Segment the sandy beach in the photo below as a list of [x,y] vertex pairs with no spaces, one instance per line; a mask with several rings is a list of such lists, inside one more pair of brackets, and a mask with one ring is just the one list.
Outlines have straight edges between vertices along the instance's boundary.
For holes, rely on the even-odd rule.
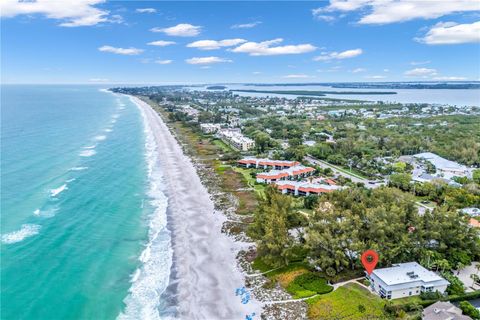
[[153,132],[159,154],[159,158],[163,173],[168,199],[169,226],[173,235],[173,256],[174,260],[170,288],[175,288],[170,294],[169,300],[175,301],[178,310],[176,317],[182,319],[243,319],[254,311],[258,317],[261,312],[261,305],[252,298],[247,304],[242,304],[240,296],[236,296],[235,290],[244,286],[244,276],[237,266],[236,257],[237,250],[233,240],[220,231],[225,218],[221,212],[215,212],[214,205],[207,190],[202,184],[192,162],[183,152],[181,147],[159,115],[146,103],[132,96],[132,101],[139,107],[149,128]]

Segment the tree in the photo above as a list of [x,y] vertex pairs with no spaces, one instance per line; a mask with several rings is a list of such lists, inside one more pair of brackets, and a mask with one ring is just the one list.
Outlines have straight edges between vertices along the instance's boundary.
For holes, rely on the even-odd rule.
[[473,170],[473,175],[472,177],[474,182],[478,184],[480,184],[480,169],[477,169]]
[[399,162],[394,163],[392,166],[395,172],[400,173],[404,173],[406,169],[406,163],[404,162],[399,161]]
[[317,204],[319,199],[317,195],[307,195],[309,196],[305,196],[304,199],[303,198],[305,208],[309,209],[313,209]]
[[396,173],[398,174],[394,174],[390,175],[389,180],[389,184],[394,187],[396,187],[402,190],[407,191],[410,189],[410,182],[412,178],[413,177],[409,174],[405,173]]
[[266,152],[265,151],[270,145],[271,140],[269,135],[267,133],[263,132],[259,132],[254,135],[255,146],[260,153]]
[[280,267],[288,264],[291,253],[292,240],[289,235],[287,221],[289,213],[291,210],[291,201],[290,197],[282,195],[273,186],[268,186],[265,190],[265,198],[261,201],[255,214],[255,221],[251,226],[250,231],[257,240],[257,251],[266,263],[274,267]]
[[480,318],[480,311],[473,306],[470,302],[466,301],[461,301],[459,305],[460,309],[462,310],[463,314],[469,316],[473,319],[475,320],[479,320]]

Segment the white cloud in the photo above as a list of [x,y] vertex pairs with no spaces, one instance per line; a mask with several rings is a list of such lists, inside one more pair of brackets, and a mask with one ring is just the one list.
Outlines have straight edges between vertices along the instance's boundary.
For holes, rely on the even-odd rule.
[[259,71],[255,71],[253,72],[252,73],[252,74],[257,75],[258,75],[263,73]]
[[312,78],[315,76],[311,76],[306,74],[291,74],[283,76],[283,78],[294,79],[299,79]]
[[214,56],[209,56],[211,57],[196,57],[190,58],[185,60],[186,63],[196,65],[206,65],[218,63],[232,62],[232,60],[222,58]]
[[257,21],[256,22],[241,24],[236,24],[231,26],[230,28],[233,29],[244,29],[253,28],[258,25],[262,23],[263,22]]
[[331,15],[326,15],[319,14],[315,15],[315,17],[318,21],[319,20],[327,22],[332,22],[337,19],[335,17]]
[[350,72],[354,73],[358,73],[368,71],[364,68],[357,68],[355,69],[354,69]]
[[108,82],[109,80],[110,79],[102,78],[92,78],[87,81],[92,82]]
[[467,78],[466,77],[450,76],[442,76],[440,77],[434,77],[433,80],[444,81],[456,81],[467,80]]
[[136,12],[141,13],[156,13],[157,11],[156,9],[152,8],[139,8],[135,10]]
[[184,23],[182,23],[175,26],[170,27],[166,28],[154,28],[150,29],[150,31],[155,32],[162,32],[170,36],[188,37],[197,36],[201,31],[202,27]]
[[334,66],[328,69],[317,69],[316,71],[320,73],[322,73],[329,72],[327,73],[333,72],[337,72],[341,70],[342,68],[342,66]]
[[310,44],[289,45],[279,46],[273,46],[283,42],[284,39],[278,38],[272,40],[260,42],[247,42],[231,50],[232,52],[241,53],[247,53],[252,56],[264,56],[275,55],[298,54],[305,53],[313,51],[317,48]]
[[327,12],[331,12],[340,11],[344,12],[360,10],[367,13],[360,19],[359,23],[364,24],[384,24],[407,21],[415,19],[433,19],[454,13],[473,11],[480,11],[479,7],[478,0],[433,1],[405,0],[331,0],[328,6],[312,10],[314,16]]
[[428,64],[432,61],[427,60],[429,61],[414,61],[410,62],[410,65],[416,66],[419,65],[423,65]]
[[404,75],[408,77],[420,77],[425,78],[437,75],[437,71],[436,69],[426,68],[415,68],[405,72]]
[[367,76],[364,78],[377,80],[380,79],[384,79],[387,77],[383,75],[369,75],[371,76]]
[[329,52],[331,53],[326,52],[322,52],[320,56],[315,57],[313,60],[316,61],[326,61],[336,59],[346,59],[355,57],[360,55],[364,52],[363,51],[362,49],[351,49],[353,50],[348,50],[341,52]]
[[43,0],[30,1],[8,0],[2,0],[0,3],[0,17],[13,17],[19,15],[31,15],[38,14],[43,15],[48,18],[63,21],[58,25],[66,27],[92,26],[104,22],[111,22],[118,23],[118,14],[110,20],[108,11],[97,8],[94,6],[105,2],[105,0],[77,0],[73,1]]
[[174,61],[172,60],[155,60],[155,63],[158,64],[164,65],[169,64],[170,64]]
[[391,70],[387,69],[383,69],[383,72],[389,72]]
[[438,23],[429,30],[426,35],[422,38],[415,38],[419,42],[431,45],[451,44],[472,43],[480,42],[480,21],[469,24],[457,24],[453,22],[442,23]]
[[201,50],[212,50],[219,49],[222,47],[229,47],[238,45],[242,43],[244,43],[248,40],[240,39],[226,39],[218,41],[214,40],[201,40],[197,41],[187,44],[187,47],[193,48],[197,48]]
[[143,52],[144,50],[131,47],[129,48],[121,48],[105,45],[106,46],[99,47],[98,50],[102,52],[106,52],[123,55],[137,55]]
[[163,47],[176,44],[175,42],[171,41],[157,40],[159,41],[154,41],[147,43],[147,45]]

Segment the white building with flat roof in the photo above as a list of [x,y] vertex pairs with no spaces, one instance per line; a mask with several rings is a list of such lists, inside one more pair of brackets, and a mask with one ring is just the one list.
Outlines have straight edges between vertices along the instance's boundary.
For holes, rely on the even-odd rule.
[[448,160],[439,156],[439,155],[429,152],[424,152],[426,153],[421,153],[413,155],[413,157],[421,159],[428,161],[435,166],[436,170],[436,175],[448,179],[450,179],[456,176],[461,177],[465,177],[472,178],[472,169],[466,166],[453,161]]
[[426,269],[416,262],[410,262],[408,263],[400,263],[388,268],[376,269],[368,276],[371,288],[383,298],[392,299],[402,298],[421,294],[423,292],[435,292],[437,291],[443,294],[449,284],[449,282],[435,273]]
[[251,139],[247,137],[244,136],[240,131],[241,130],[226,129],[222,129],[217,132],[217,133],[220,138],[224,141],[237,149],[241,151],[247,151],[254,148],[255,146],[255,142]]
[[200,124],[200,127],[203,132],[208,134],[212,133],[216,133],[217,131],[221,129],[221,125],[220,124],[208,123],[204,123]]

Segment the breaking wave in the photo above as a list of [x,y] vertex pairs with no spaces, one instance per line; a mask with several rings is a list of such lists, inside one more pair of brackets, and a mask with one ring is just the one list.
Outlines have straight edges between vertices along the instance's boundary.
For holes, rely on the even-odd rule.
[[128,296],[123,300],[126,306],[124,312],[119,315],[117,319],[160,319],[159,309],[160,297],[167,287],[170,275],[173,251],[171,245],[170,233],[167,228],[167,211],[168,199],[162,190],[163,178],[159,162],[157,146],[143,110],[139,107],[144,121],[146,142],[145,142],[147,166],[149,181],[149,189],[148,191],[149,203],[153,211],[150,216],[148,242],[145,247],[139,258],[141,264],[131,277],[131,285]]
[[82,157],[90,157],[96,154],[96,151],[92,149],[88,149],[81,151],[79,155]]
[[7,244],[11,244],[15,243],[20,242],[27,238],[35,235],[38,234],[41,227],[40,225],[32,224],[23,224],[19,230],[15,231],[2,235],[1,239],[2,243]]
[[63,185],[57,188],[53,189],[50,190],[50,193],[51,197],[55,197],[62,192],[67,189],[68,189],[67,184],[63,184]]

